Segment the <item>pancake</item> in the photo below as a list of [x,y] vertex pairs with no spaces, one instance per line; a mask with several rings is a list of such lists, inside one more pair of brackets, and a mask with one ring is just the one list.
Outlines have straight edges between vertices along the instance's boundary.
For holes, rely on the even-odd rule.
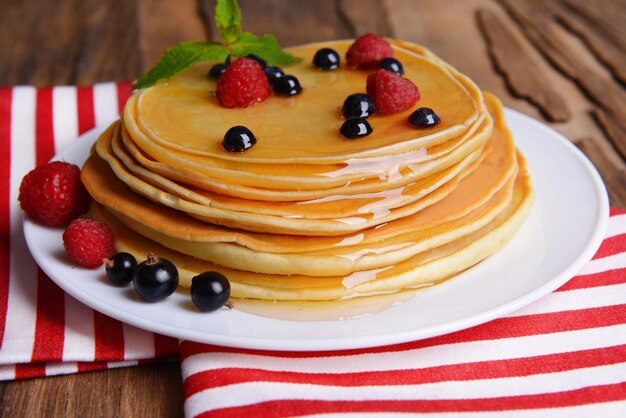
[[383,268],[368,270],[345,276],[315,277],[300,275],[284,275],[262,274],[227,268],[171,250],[134,232],[95,204],[90,211],[91,216],[102,220],[110,225],[116,237],[116,249],[134,254],[138,259],[143,259],[148,250],[174,262],[179,270],[181,287],[189,287],[194,276],[205,271],[219,271],[231,281],[231,294],[233,298],[291,301],[338,300],[352,297],[386,293],[432,285],[474,265],[495,252],[514,235],[527,215],[534,199],[531,183],[523,157],[519,156],[520,170],[515,183],[513,198],[505,210],[485,226],[462,238],[416,255],[403,262]]
[[[428,129],[414,129],[406,120],[414,108],[395,114],[370,116],[374,132],[365,138],[347,141],[337,132],[342,122],[339,107],[347,95],[364,90],[368,72],[346,68],[326,73],[312,67],[308,58],[320,47],[330,47],[343,54],[351,41],[338,41],[294,47],[292,53],[306,58],[288,70],[304,85],[302,94],[289,98],[273,95],[263,102],[244,109],[222,109],[213,94],[215,83],[204,75],[213,63],[198,64],[156,85],[136,92],[128,101],[120,118],[100,136],[82,170],[82,181],[94,200],[90,215],[110,225],[116,238],[116,250],[131,252],[141,261],[150,252],[173,261],[180,271],[180,287],[189,287],[193,276],[206,271],[219,271],[230,280],[234,300],[285,301],[343,301],[354,298],[393,294],[432,286],[465,270],[494,253],[513,236],[529,212],[533,199],[532,185],[523,155],[517,151],[504,117],[501,103],[492,95],[482,92],[471,80],[421,46],[390,39],[396,57],[403,63],[406,77],[414,81],[422,94],[417,106],[434,108],[442,122]],[[219,144],[227,128],[243,123],[257,136],[257,144],[243,153],[228,153]]]
[[[135,144],[123,125],[121,129],[122,142],[127,153],[148,170],[174,180],[197,188],[222,194],[254,200],[293,201],[319,198],[331,194],[351,194],[380,191],[393,186],[400,186],[431,173],[437,167],[433,165],[433,160],[446,155],[464,143],[465,151],[481,145],[491,133],[493,122],[489,114],[481,116],[459,139],[450,140],[454,145],[443,144],[429,148],[422,148],[393,156],[361,158],[351,158],[340,164],[322,166],[309,164],[296,166],[288,164],[270,165],[266,171],[260,170],[264,165],[254,164],[254,173],[246,171],[250,165],[241,164],[230,171],[216,165],[214,161],[192,162],[181,167],[154,160]],[[308,189],[319,186],[320,176],[329,178],[320,189]],[[179,158],[165,150],[168,159],[176,164]],[[465,144],[470,137],[473,144]],[[267,188],[276,185],[281,189]],[[293,173],[299,173],[300,177],[294,177]],[[225,183],[219,178],[228,178]]]
[[[411,213],[415,213],[445,196],[437,194],[430,199],[424,198],[403,207],[355,216],[330,219],[306,219],[298,215],[292,217],[267,215],[257,213],[237,212],[206,206],[186,200],[167,192],[154,187],[133,176],[118,162],[112,162],[110,166],[96,155],[91,155],[83,166],[84,182],[88,190],[97,201],[100,193],[92,186],[95,182],[93,177],[114,178],[118,176],[124,177],[125,183],[134,185],[131,190],[157,203],[177,209],[197,219],[213,224],[256,232],[260,232],[302,235],[327,235],[331,236],[352,233],[406,216]],[[436,186],[448,186],[444,191],[448,193],[453,189],[456,184],[450,181],[464,169],[468,172],[476,168],[470,164],[481,155],[477,153],[470,156],[456,167],[456,171],[449,170],[433,179]]]
[[[485,158],[492,148],[488,147],[479,155],[473,152],[458,162],[459,155],[453,155],[445,161],[442,157],[439,162],[439,168],[444,168],[436,175],[431,175],[400,187],[390,187],[379,192],[352,194],[343,193],[315,199],[292,202],[261,201],[231,197],[190,188],[152,172],[139,165],[132,157],[125,153],[117,135],[119,129],[113,129],[111,139],[103,135],[97,147],[98,155],[109,163],[120,179],[136,190],[144,190],[138,179],[160,190],[197,204],[232,211],[289,217],[295,216],[307,219],[324,219],[357,216],[366,213],[375,214],[415,202],[438,188],[450,179],[469,167],[474,160]],[[120,163],[125,169],[117,167]]]
[[[139,129],[153,141],[172,150],[237,162],[280,163],[301,162],[343,162],[350,158],[380,155],[393,155],[430,144],[442,143],[467,129],[479,117],[481,92],[470,79],[459,81],[448,67],[404,44],[399,44],[391,40],[394,54],[403,64],[406,77],[416,82],[421,93],[420,105],[441,110],[444,122],[430,131],[407,130],[406,112],[376,118],[378,129],[364,141],[345,141],[338,133],[338,108],[348,95],[363,90],[368,72],[346,68],[333,72],[319,72],[307,59],[289,68],[289,73],[298,77],[304,91],[296,98],[286,99],[272,95],[260,106],[234,110],[220,108],[216,99],[208,94],[215,86],[204,75],[212,63],[194,66],[151,88],[138,92],[130,105],[125,108],[124,119],[136,121]],[[245,123],[266,146],[253,148],[240,157],[224,154],[219,142],[224,134],[224,126],[233,126]],[[351,41],[334,41],[291,48],[290,52],[297,56],[310,57],[320,47],[331,47],[343,55]]]
[[[128,226],[141,234],[180,252],[229,267],[263,273],[290,274],[302,274],[322,276],[350,273],[359,270],[379,267],[390,262],[394,263],[412,256],[416,253],[429,249],[427,245],[439,245],[447,240],[451,241],[474,230],[472,226],[482,224],[496,216],[506,205],[511,197],[517,166],[513,140],[506,130],[501,113],[496,112],[497,106],[489,100],[495,114],[496,127],[490,140],[490,152],[475,171],[471,172],[449,196],[434,204],[430,208],[402,218],[405,232],[399,236],[386,236],[384,240],[369,239],[348,248],[322,250],[318,247],[312,250],[317,254],[304,251],[282,253],[266,249],[259,250],[231,243],[236,240],[232,237],[222,241],[206,243],[186,237],[180,238],[168,234],[168,227],[171,223],[171,217],[167,223],[157,221],[147,225],[141,221],[134,221],[133,208],[128,206],[110,210]],[[446,207],[452,207],[462,213],[468,213],[463,209],[469,207],[476,208],[470,217],[461,218],[454,227],[421,229],[416,226],[425,224],[422,219],[431,213],[444,212]],[[97,186],[100,194],[108,189]],[[145,211],[147,201],[139,209]],[[479,210],[477,201],[484,205]],[[477,211],[483,218],[477,220]],[[480,189],[484,190],[484,194],[476,193]],[[189,225],[188,230],[198,229]],[[462,230],[454,233],[451,229]],[[297,246],[302,249],[303,243]]]
[[[267,144],[272,150],[272,159],[247,158],[251,152],[240,158],[225,154],[219,145],[219,141],[209,141],[205,131],[188,132],[186,140],[205,145],[210,142],[221,151],[209,155],[178,142],[174,145],[172,139],[164,140],[153,133],[160,131],[148,122],[153,119],[157,126],[165,121],[161,118],[142,118],[141,113],[152,114],[146,95],[160,97],[159,103],[171,103],[173,113],[201,99],[207,107],[208,115],[200,113],[199,107],[177,118],[176,123],[186,128],[176,128],[181,132],[193,125],[203,125],[213,114],[221,122],[233,115],[233,110],[224,110],[213,101],[206,99],[206,87],[210,88],[212,82],[203,77],[199,77],[200,65],[180,74],[164,83],[136,94],[128,102],[124,112],[122,135],[127,150],[147,168],[182,182],[190,181],[193,186],[224,194],[259,200],[291,201],[320,197],[320,189],[335,194],[350,194],[380,191],[388,187],[389,180],[399,186],[431,174],[444,159],[438,158],[471,139],[476,144],[490,135],[491,123],[485,109],[481,93],[471,81],[444,64],[435,71],[436,64],[408,47],[397,47],[405,53],[409,67],[428,68],[434,71],[422,71],[421,81],[425,85],[450,86],[447,97],[463,93],[464,99],[473,104],[466,108],[467,123],[457,126],[459,109],[444,117],[446,122],[423,135],[423,131],[409,129],[405,118],[398,115],[379,117],[378,125],[391,123],[400,136],[385,135],[390,145],[378,149],[403,151],[384,155],[395,158],[395,164],[391,165],[389,159],[344,155],[329,159],[290,159],[289,149],[294,146],[293,138],[279,143],[266,137]],[[337,115],[329,115],[319,111],[319,98],[328,96],[326,87],[335,92],[346,80],[341,79],[328,84],[318,82],[316,95],[301,95],[296,102],[310,107],[312,118],[321,117],[330,127],[337,123]],[[262,117],[262,127],[270,133],[273,118],[256,111],[245,120],[247,124]],[[289,69],[295,75],[326,77],[318,71],[312,71],[309,65],[302,64]],[[349,71],[341,76],[351,83],[365,83],[366,72]],[[335,139],[330,150],[341,153],[340,147],[359,148],[359,144]],[[459,135],[438,135],[450,127]],[[320,137],[316,136],[308,139],[320,146]],[[281,124],[286,126],[283,107],[281,117]],[[305,53],[316,45],[302,47]],[[313,148],[307,144],[302,144],[301,150]],[[198,87],[200,80],[210,86]],[[466,146],[463,151],[466,155],[472,148]],[[299,196],[292,196],[293,188]],[[372,147],[370,136],[367,147]],[[306,164],[293,165],[293,161]],[[289,193],[276,193],[286,189]],[[390,143],[403,138],[402,142]],[[336,46],[341,49],[343,41]],[[263,188],[260,191],[249,187]]]
[[508,206],[512,197],[515,177],[487,203],[474,211],[470,215],[445,224],[420,230],[409,229],[406,233],[387,240],[337,248],[330,248],[311,252],[283,253],[258,252],[236,244],[196,242],[170,237],[157,230],[147,228],[118,212],[111,212],[125,225],[144,236],[162,244],[166,247],[194,257],[227,267],[259,273],[286,274],[299,274],[313,276],[328,276],[348,274],[358,271],[383,267],[400,262],[432,248],[455,240],[474,231],[490,222]]

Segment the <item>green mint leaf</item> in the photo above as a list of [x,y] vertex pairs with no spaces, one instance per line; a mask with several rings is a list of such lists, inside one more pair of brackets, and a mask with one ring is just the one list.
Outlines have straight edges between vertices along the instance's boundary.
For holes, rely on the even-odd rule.
[[248,32],[242,32],[241,25],[241,11],[236,0],[217,0],[215,10],[215,22],[223,43],[187,42],[181,43],[165,51],[162,57],[152,68],[149,72],[140,77],[132,88],[137,89],[151,86],[161,79],[166,79],[194,64],[206,61],[223,61],[230,55],[238,57],[254,54],[263,58],[271,65],[277,65],[281,66],[291,64],[299,60],[281,49],[275,37],[271,35],[266,35],[258,37]]
[[219,34],[225,45],[229,45],[237,40],[241,34],[241,11],[236,0],[218,0],[216,4],[214,20]]
[[241,57],[250,54],[254,54],[259,56],[267,61],[269,65],[279,66],[291,64],[297,61],[293,55],[282,50],[278,43],[277,39],[272,35],[264,35],[260,37],[248,32],[243,32],[236,41],[229,45],[229,49],[232,55]]
[[177,44],[173,47],[166,50],[160,60],[153,66],[149,72],[141,76],[133,86],[133,89],[137,89],[151,86],[161,79],[166,79],[194,64],[206,61],[222,61],[226,59],[229,53],[227,49],[220,44],[215,43],[197,42],[185,42]]

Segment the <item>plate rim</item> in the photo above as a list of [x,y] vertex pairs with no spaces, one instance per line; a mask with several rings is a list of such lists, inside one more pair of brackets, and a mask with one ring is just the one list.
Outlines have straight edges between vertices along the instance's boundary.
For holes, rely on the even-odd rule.
[[[89,298],[87,294],[67,280],[60,278],[61,274],[50,264],[45,261],[45,256],[36,245],[29,232],[33,228],[45,228],[23,217],[23,229],[28,248],[37,263],[52,280],[70,295],[91,308],[111,317],[142,329],[176,338],[229,347],[262,350],[299,351],[330,351],[368,348],[408,342],[439,336],[465,329],[496,319],[527,305],[550,293],[571,279],[593,256],[602,242],[608,223],[610,209],[607,190],[597,170],[585,154],[564,136],[552,128],[516,110],[505,108],[505,119],[515,118],[540,130],[563,146],[583,167],[592,184],[598,206],[598,212],[591,237],[572,263],[553,277],[537,287],[507,302],[483,311],[449,322],[423,327],[365,336],[347,336],[340,338],[306,339],[299,338],[287,339],[279,339],[213,334],[192,329],[185,329],[149,320],[133,312],[122,311],[97,299]],[[106,126],[99,126],[81,135],[80,140],[93,136],[93,141]],[[76,141],[52,159],[61,159],[73,149],[79,147]]]

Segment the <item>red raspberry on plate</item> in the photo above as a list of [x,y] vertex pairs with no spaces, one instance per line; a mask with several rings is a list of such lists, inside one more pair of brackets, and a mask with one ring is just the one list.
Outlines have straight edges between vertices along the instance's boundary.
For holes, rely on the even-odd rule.
[[89,268],[96,268],[102,264],[104,258],[109,256],[113,250],[114,238],[110,228],[105,224],[96,220],[90,219],[76,219],[68,225],[63,234],[63,241],[65,249],[70,259],[79,265]]
[[381,37],[368,33],[356,39],[354,43],[349,48],[346,54],[347,66],[364,69],[370,69],[375,67],[380,60],[387,58],[392,57],[393,51],[390,44]]
[[264,100],[270,95],[270,87],[268,79],[258,61],[250,58],[239,58],[227,67],[218,80],[216,94],[221,106],[228,108],[244,108]]
[[412,107],[418,101],[420,96],[418,88],[413,82],[406,78],[401,77],[390,71],[381,69],[368,76],[366,89],[368,94],[374,101],[377,113],[384,114],[391,114],[404,111]]
[[30,172],[23,178],[20,186],[18,199],[22,208],[32,220],[50,226],[59,226],[64,225],[76,218],[87,210],[91,199],[80,179],[80,168],[72,164],[57,161],[41,165]]

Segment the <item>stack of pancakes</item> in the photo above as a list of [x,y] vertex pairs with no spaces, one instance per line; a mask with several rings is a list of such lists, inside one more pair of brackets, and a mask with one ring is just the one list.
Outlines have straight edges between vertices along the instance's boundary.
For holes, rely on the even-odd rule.
[[[364,91],[368,72],[344,67],[334,71],[319,71],[309,63],[320,47],[331,47],[344,56],[350,41],[307,45],[290,49],[302,62],[285,69],[299,79],[304,92],[289,99],[273,95],[265,101],[245,109],[222,109],[213,94],[215,82],[205,77],[211,63],[196,65],[153,87],[136,92],[127,103],[121,118],[101,135],[83,169],[82,180],[96,202],[90,212],[113,227],[118,251],[128,251],[143,260],[149,251],[174,262],[180,271],[182,287],[189,287],[192,277],[204,271],[220,271],[230,280],[233,298],[272,300],[321,301],[385,294],[432,285],[468,268],[495,252],[513,235],[527,215],[533,199],[529,175],[504,120],[500,103],[436,56],[417,45],[391,40],[394,56],[404,64],[405,75],[421,89],[417,107],[430,107],[441,117],[441,123],[430,129],[417,129],[407,124],[410,111],[369,118],[374,131],[370,136],[350,141],[338,134],[342,121],[340,108],[347,95]],[[257,145],[242,153],[228,153],[220,145],[226,130],[238,124],[248,127],[257,137]]]

